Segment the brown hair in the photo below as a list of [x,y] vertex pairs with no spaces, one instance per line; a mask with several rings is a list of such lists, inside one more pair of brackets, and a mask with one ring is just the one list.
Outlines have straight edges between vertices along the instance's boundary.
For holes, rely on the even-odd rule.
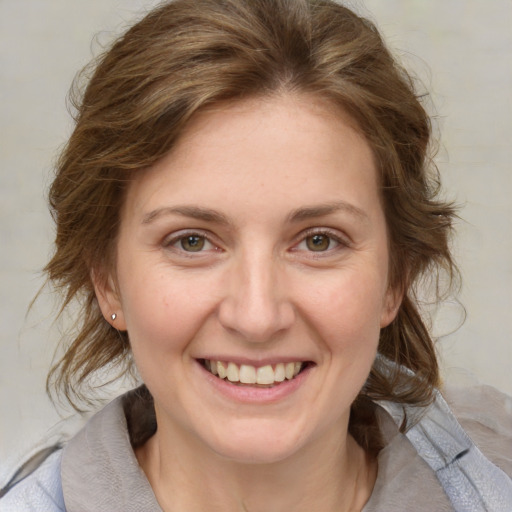
[[[373,151],[381,179],[383,202],[389,230],[390,261],[390,285],[405,294],[396,319],[380,333],[379,353],[397,364],[390,370],[375,364],[366,385],[353,408],[353,419],[365,417],[368,402],[365,397],[415,404],[428,404],[439,378],[434,344],[419,311],[415,288],[422,276],[438,276],[440,270],[446,270],[450,279],[457,275],[448,244],[455,209],[439,198],[438,174],[429,157],[430,120],[415,92],[411,78],[391,56],[374,25],[336,2],[325,0],[177,0],[158,7],[125,33],[98,61],[81,100],[76,101],[76,126],[59,160],[49,199],[57,227],[55,254],[46,268],[49,277],[64,293],[64,308],[75,298],[80,300],[80,324],[62,359],[50,371],[48,386],[56,385],[69,400],[84,398],[81,388],[98,369],[118,363],[131,367],[128,334],[116,331],[104,320],[97,304],[91,280],[91,271],[104,278],[113,268],[116,237],[124,194],[133,172],[152,165],[171,149],[193,114],[217,102],[254,96],[291,92],[312,94],[337,104],[354,119]],[[399,371],[399,366],[414,371],[410,375]],[[358,437],[368,448],[363,429]]]

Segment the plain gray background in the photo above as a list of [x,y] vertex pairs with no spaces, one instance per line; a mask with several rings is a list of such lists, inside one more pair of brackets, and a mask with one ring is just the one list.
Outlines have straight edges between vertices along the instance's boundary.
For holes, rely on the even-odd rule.
[[[510,367],[512,360],[512,144],[512,4],[511,0],[362,0],[349,3],[378,23],[389,43],[408,68],[417,72],[432,95],[442,142],[437,161],[443,175],[448,196],[465,205],[454,248],[463,273],[464,285],[460,298],[467,311],[467,319],[461,328],[462,308],[451,300],[435,314],[435,332],[442,336],[439,344],[446,380],[480,380],[512,394]],[[31,313],[26,317],[28,304],[43,283],[41,271],[51,251],[53,228],[44,197],[50,179],[53,162],[72,126],[65,104],[66,93],[76,72],[126,25],[157,2],[145,0],[0,0],[0,271],[1,275],[0,298],[0,486],[13,466],[41,439],[53,439],[64,426],[44,392],[44,381],[59,335],[59,324],[51,323],[55,313],[51,291],[44,292]],[[465,368],[475,377],[467,377]]]

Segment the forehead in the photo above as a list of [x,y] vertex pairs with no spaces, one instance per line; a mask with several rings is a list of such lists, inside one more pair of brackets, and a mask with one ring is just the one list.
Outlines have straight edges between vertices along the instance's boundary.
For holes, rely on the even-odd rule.
[[311,97],[289,95],[267,98],[257,98],[217,105],[199,113],[191,120],[174,147],[163,159],[150,168],[139,172],[129,188],[126,204],[127,209],[143,210],[161,203],[199,201],[205,203],[216,203],[229,200],[244,204],[248,208],[280,203],[317,203],[320,196],[324,196],[324,202],[334,202],[344,198],[360,203],[367,203],[378,196],[376,171],[371,149],[355,127],[355,123],[339,108]]

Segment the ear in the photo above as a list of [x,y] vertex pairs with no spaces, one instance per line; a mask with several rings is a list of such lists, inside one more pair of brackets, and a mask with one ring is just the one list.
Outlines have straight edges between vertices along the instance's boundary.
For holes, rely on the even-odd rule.
[[394,287],[388,287],[388,288],[384,297],[382,310],[381,313],[380,327],[383,328],[389,325],[395,318],[397,314],[401,304],[403,297],[403,291],[398,289]]
[[106,321],[119,331],[126,331],[126,324],[121,302],[115,280],[111,274],[103,275],[95,271],[91,271],[91,276],[97,300],[101,311]]

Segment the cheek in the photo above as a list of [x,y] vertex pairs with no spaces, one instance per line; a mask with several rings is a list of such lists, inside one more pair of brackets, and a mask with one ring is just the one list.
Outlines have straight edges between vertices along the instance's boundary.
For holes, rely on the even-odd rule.
[[314,321],[322,336],[332,352],[355,353],[363,351],[372,351],[377,348],[380,330],[380,322],[383,304],[383,289],[382,280],[370,275],[365,278],[364,274],[355,270],[326,279],[323,286],[316,289],[316,293],[310,293],[307,297],[310,316],[314,316]]
[[136,361],[146,357],[157,361],[162,354],[179,351],[184,351],[197,332],[201,328],[215,306],[215,294],[211,292],[216,287],[210,280],[192,276],[184,278],[171,272],[137,272],[132,271],[130,275],[143,275],[145,279],[125,280],[127,286],[121,290],[123,312],[125,316],[128,333]]

